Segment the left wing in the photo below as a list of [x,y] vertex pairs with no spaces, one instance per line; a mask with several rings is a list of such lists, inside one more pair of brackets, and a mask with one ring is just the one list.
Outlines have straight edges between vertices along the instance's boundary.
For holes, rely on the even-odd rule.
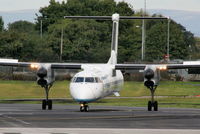
[[200,69],[200,64],[116,64],[115,67],[115,69],[124,70],[143,70],[148,66],[154,66],[161,70],[164,69],[164,70],[169,69]]

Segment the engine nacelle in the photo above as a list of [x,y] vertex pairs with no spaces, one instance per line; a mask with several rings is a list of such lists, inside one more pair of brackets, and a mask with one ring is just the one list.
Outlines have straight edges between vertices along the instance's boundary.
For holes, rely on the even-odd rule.
[[157,69],[157,66],[151,65],[147,65],[144,71],[144,84],[147,88],[151,88],[151,89],[157,86],[158,86],[160,79],[160,71],[161,70]]
[[155,86],[155,82],[151,80],[146,80],[148,81],[144,81],[144,85],[149,88],[151,88]]
[[51,68],[51,64],[41,64],[37,71],[37,84],[43,87],[45,87],[49,85],[53,84],[53,83],[55,80],[54,72]]
[[40,67],[37,71],[37,76],[41,78],[43,78],[47,76],[47,69],[46,68],[42,66],[43,67]]
[[144,78],[148,80],[149,80],[153,78],[154,78],[154,74],[155,74],[154,70],[150,68],[146,68],[148,69],[145,69],[144,74]]

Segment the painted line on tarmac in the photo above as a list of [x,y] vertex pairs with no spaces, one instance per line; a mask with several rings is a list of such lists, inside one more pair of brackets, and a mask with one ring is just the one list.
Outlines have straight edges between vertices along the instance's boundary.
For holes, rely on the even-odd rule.
[[3,116],[3,117],[9,119],[13,120],[17,122],[19,122],[26,125],[30,125],[30,123],[24,121],[16,118],[4,115]]
[[20,127],[20,125],[9,121],[6,121],[8,120],[2,117],[0,119],[1,122],[8,125],[9,126],[16,127]]

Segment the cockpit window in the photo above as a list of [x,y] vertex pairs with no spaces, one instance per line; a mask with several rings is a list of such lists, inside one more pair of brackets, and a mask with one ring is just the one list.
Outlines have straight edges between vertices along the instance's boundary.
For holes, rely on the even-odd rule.
[[85,82],[94,83],[95,82],[93,77],[86,77],[85,80]]
[[74,77],[72,80],[72,82],[77,83],[85,82],[88,83],[101,83],[101,81],[99,77]]
[[100,83],[101,82],[100,78],[96,77],[95,78],[96,83]]
[[75,82],[76,78],[77,77],[74,77],[70,80],[73,82]]
[[83,82],[84,82],[84,77],[77,77],[75,81],[76,83]]

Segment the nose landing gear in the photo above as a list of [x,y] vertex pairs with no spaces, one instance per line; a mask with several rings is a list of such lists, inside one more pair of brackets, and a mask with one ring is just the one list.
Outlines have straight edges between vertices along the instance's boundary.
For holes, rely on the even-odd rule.
[[89,111],[89,107],[87,103],[83,102],[85,103],[80,103],[80,112],[88,112]]

